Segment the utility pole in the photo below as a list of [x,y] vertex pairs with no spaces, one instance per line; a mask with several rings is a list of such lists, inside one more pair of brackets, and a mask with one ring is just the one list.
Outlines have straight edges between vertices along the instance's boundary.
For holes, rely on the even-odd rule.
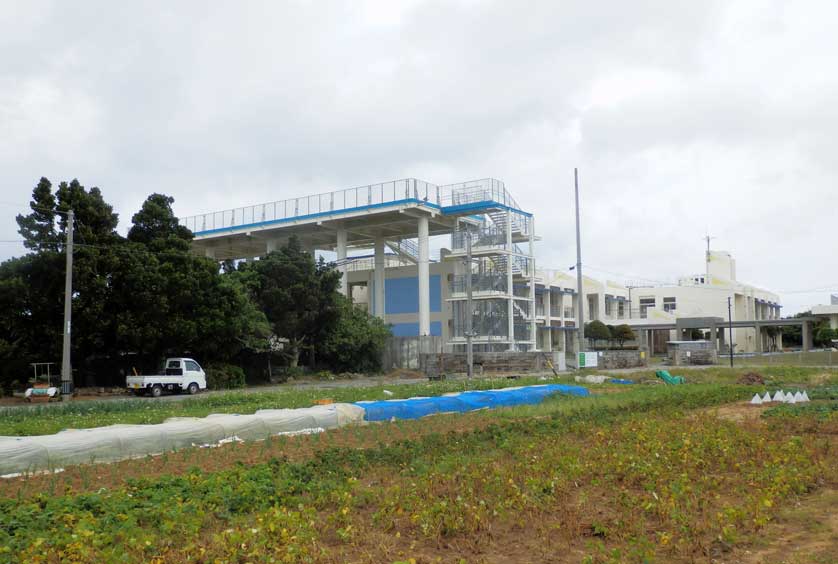
[[467,297],[466,306],[467,310],[466,323],[466,337],[467,359],[467,378],[470,382],[473,376],[473,308],[472,299],[473,295],[472,286],[472,232],[467,224],[466,229],[466,288]]
[[66,246],[65,298],[64,309],[63,342],[61,379],[62,383],[61,390],[63,400],[69,399],[73,391],[73,381],[70,355],[71,351],[72,278],[74,214],[72,209],[68,211],[66,229]]
[[733,345],[734,347],[733,338],[732,313],[731,310],[731,297],[727,297],[728,302],[729,324],[729,351],[730,367],[732,368],[734,364],[733,361]]
[[581,251],[580,218],[579,193],[578,180],[578,169],[574,167],[575,201],[576,225],[576,236],[577,258],[576,268],[577,278],[577,299],[578,303],[577,322],[577,333],[579,345],[577,348],[577,358],[579,353],[584,345],[584,306],[585,298],[583,290]]

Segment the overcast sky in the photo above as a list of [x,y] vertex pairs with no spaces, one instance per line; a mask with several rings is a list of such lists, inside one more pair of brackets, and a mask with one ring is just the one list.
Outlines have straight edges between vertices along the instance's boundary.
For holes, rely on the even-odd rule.
[[[416,177],[440,184],[490,176],[502,179],[523,208],[536,213],[539,267],[565,268],[575,262],[572,167],[581,169],[584,259],[594,277],[669,280],[703,270],[704,235],[709,229],[713,247],[734,253],[740,279],[782,294],[786,314],[828,301],[829,289],[838,293],[838,143],[838,7],[829,1],[489,2],[359,1],[345,2],[53,2],[1,0],[0,9],[0,240],[18,239],[14,217],[42,175],[56,182],[76,177],[86,186],[99,186],[126,225],[149,192],[174,195],[177,214],[188,215],[397,178]],[[3,243],[0,259],[23,252],[19,245]]]

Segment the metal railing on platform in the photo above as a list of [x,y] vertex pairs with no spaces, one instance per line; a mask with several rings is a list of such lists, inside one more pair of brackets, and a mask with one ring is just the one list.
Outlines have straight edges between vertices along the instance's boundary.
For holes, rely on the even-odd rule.
[[[472,274],[472,288],[473,292],[494,292],[507,293],[507,276],[504,274]],[[450,286],[451,293],[466,293],[467,275],[455,275],[452,279]]]
[[414,178],[409,178],[311,195],[185,217],[180,219],[181,224],[198,234],[209,231],[255,225],[314,215],[331,213],[407,200],[416,200],[440,207],[446,207],[486,201],[492,201],[517,209],[518,205],[505,188],[503,182],[495,179],[485,179],[450,185],[440,186]]

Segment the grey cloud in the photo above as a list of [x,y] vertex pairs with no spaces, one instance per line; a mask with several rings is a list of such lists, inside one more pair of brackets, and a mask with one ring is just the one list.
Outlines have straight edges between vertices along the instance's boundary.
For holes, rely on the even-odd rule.
[[[834,20],[835,8],[829,3],[698,2],[414,2],[153,3],[57,2],[16,3],[0,12],[0,165],[3,174],[1,201],[25,204],[30,189],[42,174],[56,181],[77,176],[86,185],[100,185],[125,220],[151,191],[169,192],[184,215],[406,176],[444,182],[489,175],[502,178],[523,206],[537,212],[540,263],[557,268],[573,263],[572,167],[582,170],[585,250],[588,263],[615,272],[666,280],[701,268],[704,229],[720,236],[714,244],[735,252],[743,278],[775,290],[814,287],[838,281],[838,263],[823,260],[816,240],[834,229],[836,164],[834,134],[838,113],[833,102],[838,84],[832,62],[838,41],[826,23]],[[824,297],[789,293],[786,302],[792,312]],[[0,239],[14,238],[13,209],[7,206]],[[3,245],[3,257],[19,251]]]

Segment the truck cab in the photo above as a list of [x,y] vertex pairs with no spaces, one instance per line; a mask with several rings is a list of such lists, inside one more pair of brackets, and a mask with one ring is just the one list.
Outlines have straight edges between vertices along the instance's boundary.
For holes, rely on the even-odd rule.
[[185,391],[191,394],[195,394],[207,388],[206,381],[206,375],[199,363],[190,358],[179,357],[165,359],[163,374],[130,376],[126,378],[126,387],[136,395],[151,395],[158,398],[165,391],[172,393],[177,393]]

